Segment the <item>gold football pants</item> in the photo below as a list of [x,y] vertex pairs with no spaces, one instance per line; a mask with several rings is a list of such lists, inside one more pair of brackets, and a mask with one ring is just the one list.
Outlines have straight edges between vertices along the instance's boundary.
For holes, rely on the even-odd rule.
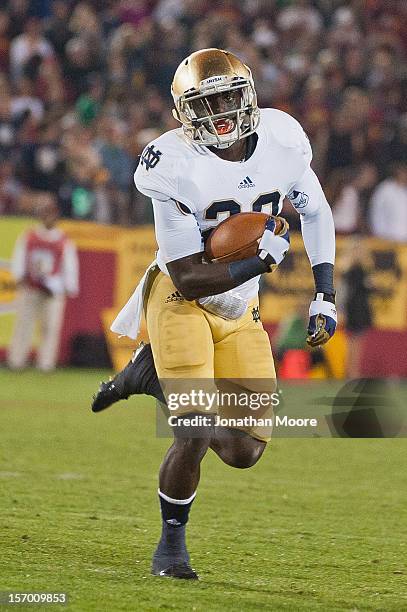
[[[275,389],[275,368],[268,335],[263,328],[259,315],[257,298],[252,302],[243,316],[236,320],[227,320],[206,311],[195,302],[185,300],[176,289],[169,276],[164,274],[154,267],[147,278],[144,303],[148,332],[157,373],[166,395],[168,389],[166,381],[170,381],[170,389],[185,390],[185,380],[201,381],[207,390],[216,388],[215,383],[219,389],[218,381],[224,379],[239,383],[241,387],[255,391],[274,393]],[[239,419],[249,415],[263,419],[271,419],[273,414],[271,405],[255,412],[246,406],[219,406],[215,405],[208,410],[209,414],[218,414],[222,418]],[[251,425],[235,426],[257,439],[268,441],[271,435],[271,426]],[[199,411],[185,405],[176,409],[177,416]]]

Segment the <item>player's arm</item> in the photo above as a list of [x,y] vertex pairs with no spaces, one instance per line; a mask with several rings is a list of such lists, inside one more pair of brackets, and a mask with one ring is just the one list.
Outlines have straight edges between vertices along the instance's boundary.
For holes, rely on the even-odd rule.
[[259,246],[259,254],[239,262],[208,264],[203,262],[203,240],[196,219],[186,206],[172,200],[158,201],[153,201],[157,240],[160,252],[174,285],[187,300],[193,300],[226,292],[239,286],[248,280],[271,270],[280,263],[289,247],[288,234],[286,238],[274,235],[274,226],[269,225]]
[[326,343],[335,332],[337,320],[335,304],[335,294],[333,277],[335,256],[335,229],[331,210],[318,179],[313,170],[309,167],[302,178],[294,187],[288,195],[288,198],[301,217],[301,225],[303,240],[312,269],[315,283],[315,295],[310,307],[310,318],[307,341],[310,346],[315,346]]

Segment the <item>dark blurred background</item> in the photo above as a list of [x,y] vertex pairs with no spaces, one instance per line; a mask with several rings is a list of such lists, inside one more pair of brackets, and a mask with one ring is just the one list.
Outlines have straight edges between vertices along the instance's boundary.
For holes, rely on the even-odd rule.
[[382,199],[404,197],[404,227],[396,221],[386,237],[407,241],[407,97],[406,93],[407,3],[394,0],[353,0],[345,3],[338,0],[148,0],[73,1],[65,0],[12,0],[1,3],[0,16],[0,214],[29,214],[35,190],[57,192],[62,216],[127,226],[151,222],[150,203],[132,187],[132,177],[139,153],[147,142],[164,131],[178,126],[171,116],[170,85],[175,68],[186,55],[200,48],[217,46],[231,50],[253,68],[260,106],[273,106],[293,114],[307,130],[314,149],[314,168],[322,181],[334,212],[338,233],[383,235],[382,223],[376,221],[375,208]]
[[286,201],[283,212],[293,230],[291,254],[278,273],[262,280],[262,321],[270,334],[280,367],[278,376],[316,376],[357,378],[361,373],[370,376],[407,376],[405,349],[407,333],[407,2],[392,0],[127,0],[2,0],[0,11],[0,216],[0,359],[4,359],[17,305],[14,281],[9,269],[15,238],[33,222],[33,211],[45,192],[54,193],[66,232],[78,246],[80,265],[80,296],[68,299],[59,362],[80,365],[75,355],[96,354],[94,343],[106,337],[116,369],[127,361],[130,348],[107,331],[113,319],[154,257],[155,243],[150,202],[133,186],[133,173],[145,144],[165,131],[179,126],[172,117],[171,81],[176,67],[191,51],[213,46],[231,50],[252,68],[260,106],[278,108],[294,115],[306,129],[314,150],[313,164],[331,204],[338,236],[336,278],[341,328],[323,352],[310,354],[304,350],[307,305],[313,290],[312,276],[298,234],[299,216]]

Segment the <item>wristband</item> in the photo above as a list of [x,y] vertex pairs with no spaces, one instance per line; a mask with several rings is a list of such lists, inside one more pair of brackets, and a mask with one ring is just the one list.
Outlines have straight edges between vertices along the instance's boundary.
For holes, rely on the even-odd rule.
[[315,287],[317,293],[324,293],[328,294],[335,295],[333,280],[333,274],[334,268],[333,264],[326,262],[315,265],[312,267],[313,275],[314,275]]

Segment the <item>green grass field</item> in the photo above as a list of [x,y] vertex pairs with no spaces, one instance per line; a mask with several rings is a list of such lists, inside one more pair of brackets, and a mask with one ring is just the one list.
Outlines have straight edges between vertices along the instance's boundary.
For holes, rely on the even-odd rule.
[[250,470],[238,471],[223,465],[212,452],[204,460],[200,489],[191,513],[189,545],[194,567],[200,572],[201,582],[192,584],[149,576],[150,558],[159,534],[160,524],[156,493],[158,468],[169,441],[155,437],[155,411],[153,401],[146,398],[125,402],[97,416],[90,412],[89,399],[103,373],[67,370],[50,376],[30,371],[18,375],[0,370],[0,552],[0,591],[68,592],[70,611],[162,610],[232,611],[241,610],[395,610],[407,610],[407,499],[406,440],[275,439],[259,464]]

